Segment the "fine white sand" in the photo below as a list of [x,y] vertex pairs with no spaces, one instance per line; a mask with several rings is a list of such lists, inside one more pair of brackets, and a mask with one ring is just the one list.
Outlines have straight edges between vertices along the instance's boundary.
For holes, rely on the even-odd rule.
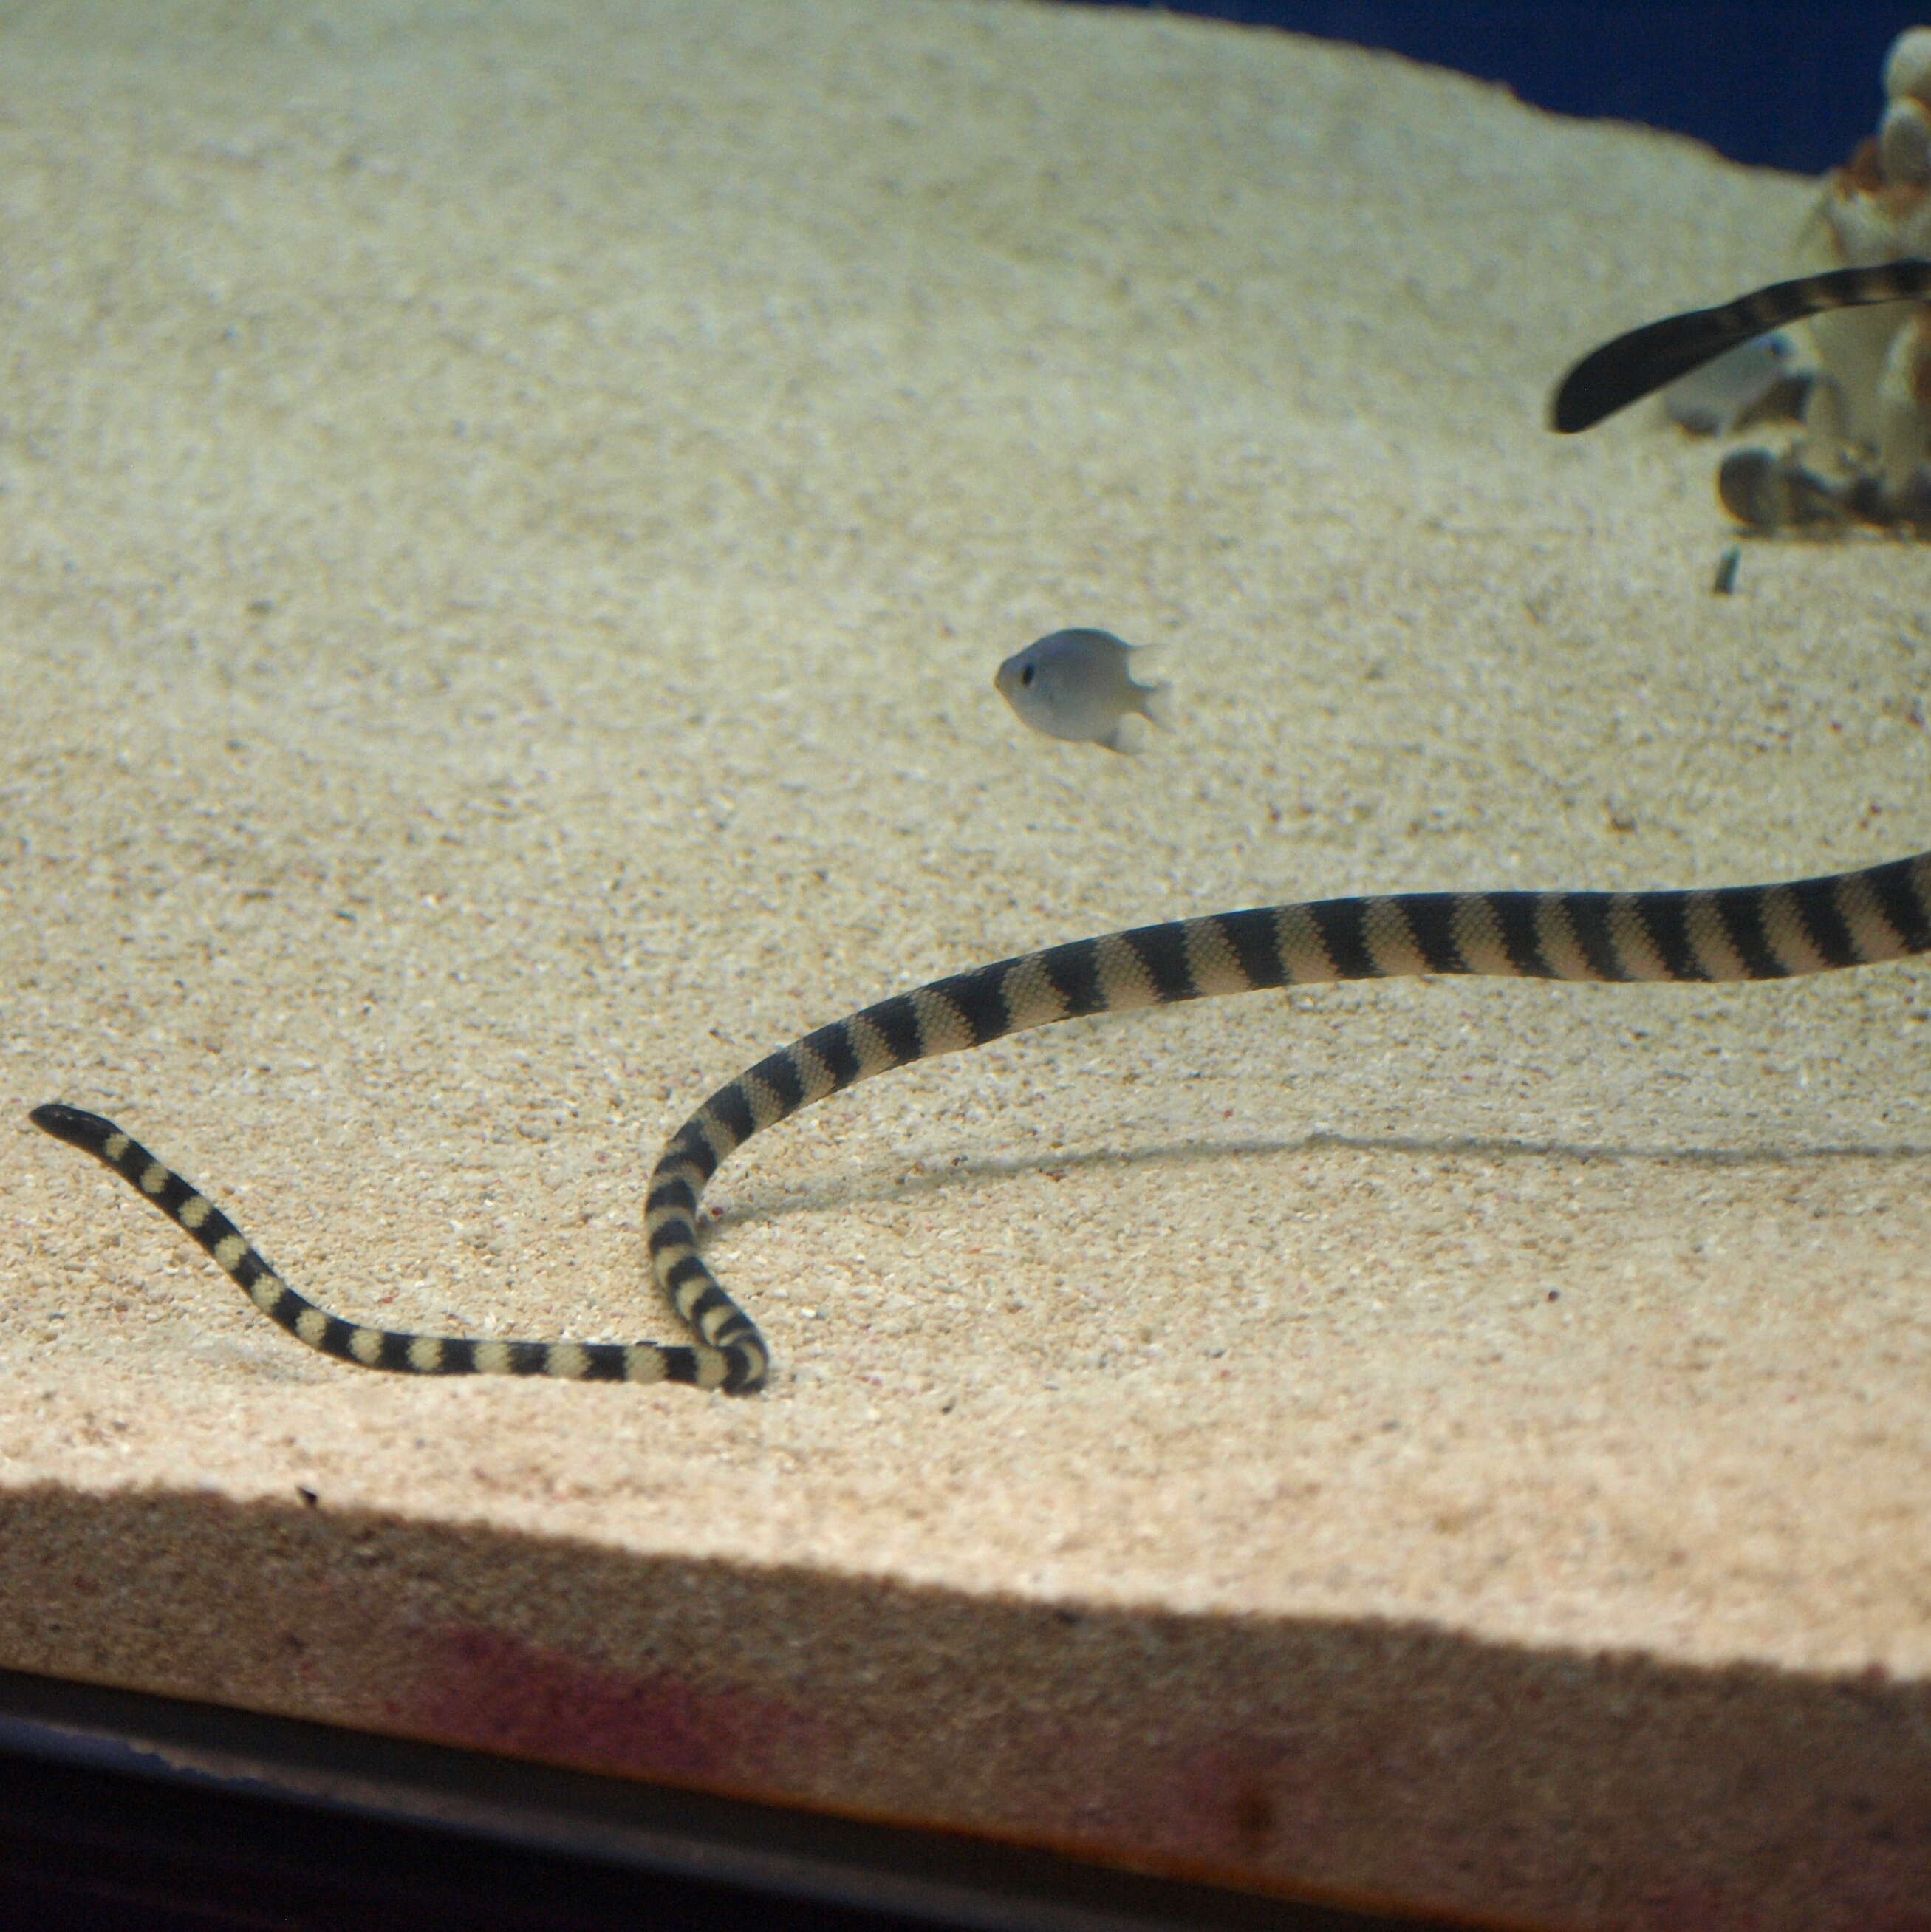
[[[0,1663],[1083,1848],[1097,1856],[1567,1927],[1864,1927],[1930,1896],[1930,1150],[1922,968],[1711,989],[1405,981],[1078,1022],[882,1078],[759,1139],[719,1176],[711,1256],[777,1354],[766,1396],[378,1377],[302,1351],[118,1181],[24,1121],[49,1097],[109,1112],[220,1199],[300,1289],[367,1322],[475,1335],[672,1336],[640,1259],[642,1178],[662,1138],[710,1088],[775,1045],[889,991],[1041,944],[1180,914],[1370,889],[1710,884],[1806,875],[1923,848],[1931,653],[1921,552],[1882,541],[1748,545],[1734,597],[1715,598],[1714,455],[1641,410],[1572,442],[1542,427],[1561,369],[1606,334],[1777,277],[1813,190],[1666,136],[1546,118],[1495,89],[1354,50],[1151,16],[923,0],[308,9],[126,2],[31,11],[0,29],[5,371],[0,401],[0,990],[8,1156],[0,1165]],[[1138,760],[1027,734],[989,684],[1010,650],[1074,622],[1166,646],[1181,722]]]

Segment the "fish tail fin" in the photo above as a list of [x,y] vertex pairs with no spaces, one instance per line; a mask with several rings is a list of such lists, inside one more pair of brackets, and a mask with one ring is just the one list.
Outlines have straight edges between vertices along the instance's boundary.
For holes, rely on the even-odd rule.
[[1174,687],[1171,682],[1165,681],[1140,688],[1142,692],[1139,709],[1154,724],[1164,729],[1172,728],[1175,722]]

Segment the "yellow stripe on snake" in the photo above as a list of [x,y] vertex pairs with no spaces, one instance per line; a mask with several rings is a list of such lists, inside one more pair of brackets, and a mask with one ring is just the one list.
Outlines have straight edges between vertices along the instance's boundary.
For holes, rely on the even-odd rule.
[[1931,852],[1855,872],[1785,884],[1633,893],[1501,892],[1357,897],[1215,914],[1072,942],[964,972],[880,1001],[777,1051],[719,1089],[674,1133],[652,1172],[646,1202],[646,1238],[655,1279],[695,1339],[688,1345],[476,1341],[366,1328],[327,1312],[296,1293],[205,1197],[106,1119],[57,1103],[35,1109],[35,1124],[100,1158],[191,1234],[269,1318],[324,1354],[372,1367],[425,1375],[485,1373],[682,1383],[742,1394],[763,1387],[770,1360],[763,1338],[699,1256],[697,1216],[701,1192],[723,1160],[754,1133],[872,1074],[1063,1019],[1287,986],[1421,974],[1472,974],[1579,980],[1703,982],[1786,978],[1931,951]]

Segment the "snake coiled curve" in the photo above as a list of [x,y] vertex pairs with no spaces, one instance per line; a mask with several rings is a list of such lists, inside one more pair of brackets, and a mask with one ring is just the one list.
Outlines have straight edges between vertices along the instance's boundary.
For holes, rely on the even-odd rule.
[[720,1088],[672,1136],[652,1174],[646,1200],[646,1235],[654,1278],[695,1339],[689,1345],[479,1340],[382,1330],[336,1317],[296,1293],[209,1200],[108,1120],[55,1102],[34,1110],[34,1124],[103,1160],[191,1235],[268,1318],[323,1354],[371,1367],[424,1375],[490,1373],[688,1384],[741,1395],[763,1387],[770,1362],[765,1340],[698,1254],[697,1209],[703,1188],[724,1160],[754,1133],[848,1086],[885,1070],[1072,1018],[1284,986],[1423,974],[1466,974],[1574,980],[1696,982],[1779,979],[1900,958],[1931,950],[1931,852],[1858,871],[1787,884],[1691,891],[1420,893],[1349,898],[1207,915],[1059,945],[962,973],[887,998],[780,1048]]

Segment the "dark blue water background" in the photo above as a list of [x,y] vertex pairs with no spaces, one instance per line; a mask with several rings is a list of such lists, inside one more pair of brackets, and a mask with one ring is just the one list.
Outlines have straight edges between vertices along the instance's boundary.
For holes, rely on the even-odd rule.
[[[1737,161],[1816,174],[1843,160],[1876,125],[1884,53],[1902,28],[1931,20],[1931,0],[1911,7],[1877,4],[1777,4],[1776,0],[1689,0],[1678,5],[1623,0],[1213,0],[1169,9],[1309,33],[1379,47],[1508,84],[1522,99],[1563,114],[1630,120],[1693,134]],[[1137,4],[1141,0],[1092,0],[1093,4]]]

